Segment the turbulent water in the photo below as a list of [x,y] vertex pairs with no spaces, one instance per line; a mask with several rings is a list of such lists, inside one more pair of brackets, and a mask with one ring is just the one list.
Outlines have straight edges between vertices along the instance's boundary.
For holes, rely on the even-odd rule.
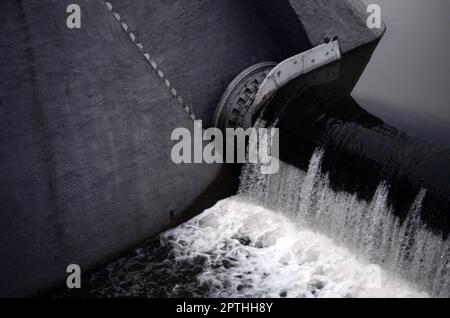
[[237,198],[230,198],[219,203],[211,209],[204,212],[201,216],[165,235],[174,241],[176,259],[192,259],[197,256],[203,256],[205,260],[204,268],[197,278],[198,285],[207,287],[209,296],[221,297],[403,297],[426,296],[426,294],[412,288],[405,282],[394,278],[377,266],[360,261],[348,250],[338,246],[329,238],[297,226],[286,217],[273,211]]
[[118,260],[89,278],[86,296],[195,297],[411,297],[450,296],[448,271],[449,244],[422,226],[419,214],[426,190],[419,191],[405,222],[401,223],[391,212],[386,202],[388,185],[380,184],[371,202],[360,201],[352,194],[334,192],[329,188],[327,176],[321,173],[322,151],[317,151],[312,158],[307,173],[282,163],[279,175],[261,175],[258,166],[250,165],[244,168],[239,195],[222,201],[186,223],[164,233],[160,237],[128,256]]
[[426,193],[426,189],[421,189],[409,210],[406,219],[402,222],[397,218],[388,204],[388,184],[380,183],[370,202],[358,199],[356,195],[343,192],[335,192],[331,189],[328,176],[321,171],[321,163],[324,151],[318,150],[313,154],[306,174],[294,167],[281,163],[280,173],[273,175],[262,175],[251,165],[245,167],[242,176],[240,193],[272,209],[281,211],[297,224],[322,233],[347,247],[362,259],[375,263],[425,289],[433,296],[450,296],[450,242],[428,230],[420,218],[421,207]]
[[193,297],[408,297],[428,297],[428,293],[412,287],[406,282],[393,276],[379,267],[360,260],[346,248],[336,245],[330,238],[295,225],[289,218],[279,213],[249,202],[241,197],[232,197],[218,203],[212,208],[184,224],[161,235],[158,241],[136,251],[133,256],[121,259],[111,264],[104,270],[91,276],[90,282],[94,287],[89,292],[89,296]]

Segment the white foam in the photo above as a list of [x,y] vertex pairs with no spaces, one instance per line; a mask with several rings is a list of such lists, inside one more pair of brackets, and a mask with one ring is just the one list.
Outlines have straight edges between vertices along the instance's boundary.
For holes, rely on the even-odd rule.
[[381,182],[370,201],[358,199],[357,195],[344,192],[336,192],[331,188],[328,175],[323,173],[321,166],[324,152],[319,149],[313,154],[306,173],[285,163],[281,163],[279,173],[274,175],[261,175],[256,168],[249,165],[245,166],[241,178],[240,194],[271,209],[287,216],[295,223],[320,232],[346,246],[354,253],[395,273],[427,290],[434,296],[448,297],[450,293],[450,239],[443,240],[443,236],[431,232],[421,220],[420,214],[426,193],[425,189],[420,190],[407,215],[406,221],[402,223],[392,210],[388,203],[389,187],[386,183]]
[[171,241],[177,260],[191,261],[199,256],[206,258],[203,270],[197,277],[199,284],[208,288],[211,297],[277,297],[281,296],[294,297],[428,297],[426,293],[412,287],[407,283],[393,276],[379,267],[360,260],[347,249],[339,246],[327,237],[296,225],[287,217],[282,214],[245,201],[242,197],[233,197],[219,202],[212,208],[184,224],[163,234],[163,239]]

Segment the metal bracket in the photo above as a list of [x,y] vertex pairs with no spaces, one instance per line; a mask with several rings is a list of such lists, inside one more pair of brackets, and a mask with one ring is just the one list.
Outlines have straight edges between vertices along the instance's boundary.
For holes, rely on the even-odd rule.
[[335,39],[327,43],[322,44],[285,60],[278,64],[271,62],[265,62],[256,64],[248,68],[239,74],[228,86],[216,108],[216,110],[213,118],[213,122],[216,127],[225,128],[230,125],[233,126],[239,126],[248,128],[252,126],[254,118],[277,91],[290,82],[314,70],[341,59],[341,53],[338,40]]
[[259,107],[265,103],[282,87],[291,81],[307,73],[326,65],[341,59],[341,53],[339,43],[337,39],[320,45],[287,59],[275,66],[267,76],[260,86],[256,94],[253,102],[252,109],[248,114],[255,114]]

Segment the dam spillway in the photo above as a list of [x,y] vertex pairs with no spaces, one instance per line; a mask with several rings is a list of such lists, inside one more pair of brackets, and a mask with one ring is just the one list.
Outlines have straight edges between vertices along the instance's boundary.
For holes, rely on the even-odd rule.
[[[343,130],[335,126],[329,135],[335,141],[325,146],[321,165],[330,179],[319,177],[326,185],[311,192],[346,191],[368,206],[376,195],[392,216],[392,223],[415,224],[420,209],[420,217],[437,242],[444,242],[440,254],[433,254],[435,248],[412,245],[437,257],[448,257],[445,246],[448,233],[447,202],[447,175],[420,169],[428,157],[428,145],[419,146],[392,127],[360,110],[348,97],[385,29],[367,29],[365,5],[357,0],[215,1],[198,0],[184,1],[78,1],[83,13],[81,30],[68,30],[65,24],[67,1],[18,1],[5,4],[2,15],[1,48],[3,55],[0,67],[5,80],[1,90],[1,163],[0,282],[0,296],[25,296],[48,291],[64,283],[67,264],[78,264],[88,273],[150,238],[188,219],[237,191],[239,168],[222,165],[175,165],[170,157],[172,130],[181,127],[192,129],[192,118],[201,119],[207,127],[211,126],[216,105],[227,86],[241,71],[254,64],[267,61],[278,63],[336,38],[344,56],[352,56],[320,71],[317,78],[304,76],[275,96],[262,115],[269,124],[274,119],[286,129],[281,141],[286,144],[299,137],[291,127],[302,127],[298,145],[281,154],[281,160],[301,171],[309,171],[310,159],[318,148],[311,140],[324,141],[316,133],[324,126],[302,125],[318,114],[303,107],[306,116],[297,116],[292,102],[295,96],[307,91],[301,98],[307,101],[317,95],[323,96],[321,103],[328,104],[338,94],[343,109],[362,116],[356,122],[339,113],[338,122],[345,122]],[[361,143],[367,128],[374,129],[368,138],[384,145],[399,157],[419,153],[416,163],[382,157],[372,149],[364,149]],[[445,273],[445,263],[435,263],[442,267],[427,269],[436,282],[423,285],[429,295],[445,295],[448,282],[439,280],[439,273]],[[364,167],[370,166],[373,180],[362,180],[342,163],[346,158]],[[283,219],[247,202],[236,209],[254,208],[273,220],[294,231]],[[400,280],[390,291],[406,290],[406,295],[420,295],[421,291]],[[305,280],[307,296],[319,293],[322,282]],[[446,154],[438,146],[433,153],[443,167],[446,163]],[[272,289],[271,295],[304,295],[300,293]],[[335,246],[328,240],[318,253],[323,256]],[[369,273],[356,256],[354,266],[362,273]],[[396,179],[390,174],[392,165],[404,172]],[[221,209],[226,212],[235,209],[231,198]],[[128,279],[117,283],[126,297]],[[330,90],[327,84],[337,77],[344,78]],[[163,245],[149,250],[157,258]],[[323,241],[310,233],[302,233],[313,241]],[[202,295],[225,295],[211,289]],[[239,244],[253,247],[244,236]],[[401,249],[406,260],[410,245]],[[352,296],[370,295],[370,290],[361,294],[349,292]],[[297,200],[295,194],[287,192],[284,196]],[[343,160],[330,161],[330,153]],[[276,189],[263,195],[278,195]],[[386,282],[390,274],[383,272],[382,277]],[[351,251],[343,251],[341,255],[353,255]],[[326,110],[325,118],[334,117]],[[175,237],[164,242],[180,241]],[[254,190],[256,197],[264,192]],[[408,219],[408,211],[416,217]],[[186,275],[195,281],[198,276]],[[247,290],[239,284],[236,289]]]
[[284,211],[294,222],[329,236],[352,250],[372,264],[377,264],[404,278],[416,283],[434,296],[448,297],[450,290],[448,267],[450,249],[448,238],[441,233],[435,233],[420,219],[426,192],[425,188],[420,190],[409,208],[405,211],[406,219],[402,220],[396,216],[388,202],[389,185],[384,183],[379,184],[370,201],[360,200],[356,194],[344,192],[334,192],[330,185],[329,176],[322,172],[323,149],[314,151],[306,173],[294,167],[283,164],[279,174],[274,177],[261,176],[253,167],[245,167],[242,177],[241,194],[276,211]]
[[[86,297],[112,297],[135,296],[158,297],[426,297],[446,297],[450,296],[449,265],[450,255],[446,214],[442,207],[447,204],[445,174],[437,175],[433,178],[420,178],[411,169],[413,162],[421,162],[429,167],[427,171],[431,174],[434,163],[439,168],[447,156],[441,156],[440,161],[434,162],[432,150],[441,154],[447,150],[436,145],[418,142],[365,111],[344,93],[354,68],[347,69],[343,62],[338,73],[320,82],[326,87],[314,86],[305,91],[298,88],[298,83],[281,91],[275,101],[277,110],[285,106],[280,118],[275,118],[270,106],[264,116],[284,128],[280,143],[288,143],[290,151],[280,154],[280,171],[272,175],[262,174],[258,165],[247,164],[242,168],[238,195],[224,200],[177,228],[170,230],[131,253],[88,277],[88,287],[78,295]],[[412,162],[395,161],[366,150],[365,143],[372,144],[377,141],[375,149],[390,149],[389,156],[401,157],[405,150],[415,154]],[[307,75],[318,78],[332,71],[324,68]],[[408,174],[408,180],[401,182],[402,176],[391,172],[392,165],[395,171],[403,171]],[[351,172],[357,169],[370,169],[377,173]],[[302,137],[292,138],[289,133],[302,131]],[[344,157],[346,161],[333,163],[332,158]],[[331,156],[327,151],[342,151],[339,156]],[[429,158],[420,156],[424,149],[428,149]],[[293,116],[291,111],[299,111],[301,115]],[[295,120],[301,120],[301,130]],[[299,95],[292,99],[292,91]],[[125,287],[121,287],[125,276]]]
[[282,164],[280,174],[270,177],[261,175],[259,170],[250,165],[244,168],[239,195],[222,201],[186,223],[165,233],[133,252],[88,277],[84,293],[74,295],[86,297],[318,297],[424,297],[433,296],[448,297],[449,287],[447,263],[449,255],[448,242],[428,230],[418,218],[425,192],[420,192],[411,208],[411,218],[402,225],[386,204],[387,187],[381,184],[370,203],[360,200],[354,195],[333,192],[321,175],[320,166],[322,153],[318,151],[314,155],[306,173],[292,166]]

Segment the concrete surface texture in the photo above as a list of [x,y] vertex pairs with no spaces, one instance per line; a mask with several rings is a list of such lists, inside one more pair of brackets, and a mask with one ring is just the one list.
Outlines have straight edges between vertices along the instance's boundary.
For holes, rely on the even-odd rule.
[[[17,0],[6,2],[0,14],[3,25],[0,31],[0,70],[2,75],[0,121],[0,296],[21,296],[30,295],[64,283],[66,266],[72,263],[79,264],[83,270],[88,270],[176,223],[194,206],[198,213],[213,200],[229,193],[232,186],[225,182],[218,188],[214,183],[223,173],[224,167],[216,165],[174,165],[170,157],[172,130],[178,127],[192,128],[192,122],[114,19],[102,0],[78,0],[82,13],[82,29],[67,29],[66,24],[68,0]],[[250,64],[267,60],[279,61],[294,51],[303,49],[317,43],[330,27],[353,34],[344,42],[347,49],[372,41],[377,34],[354,30],[354,11],[347,6],[354,1],[333,1],[332,7],[325,7],[325,1],[285,1],[273,17],[289,14],[278,30],[266,13],[272,10],[252,0],[181,0],[157,1],[157,0],[110,1],[146,47],[196,115],[208,125],[216,104],[229,81]],[[289,30],[290,26],[299,26],[297,15],[305,29]]]
[[381,37],[385,31],[384,23],[380,29],[374,28],[370,30],[367,26],[367,19],[370,15],[367,12],[367,6],[359,0],[313,0],[288,0],[300,20],[313,46],[319,45],[325,37],[338,37],[342,52],[345,53],[371,42]]

